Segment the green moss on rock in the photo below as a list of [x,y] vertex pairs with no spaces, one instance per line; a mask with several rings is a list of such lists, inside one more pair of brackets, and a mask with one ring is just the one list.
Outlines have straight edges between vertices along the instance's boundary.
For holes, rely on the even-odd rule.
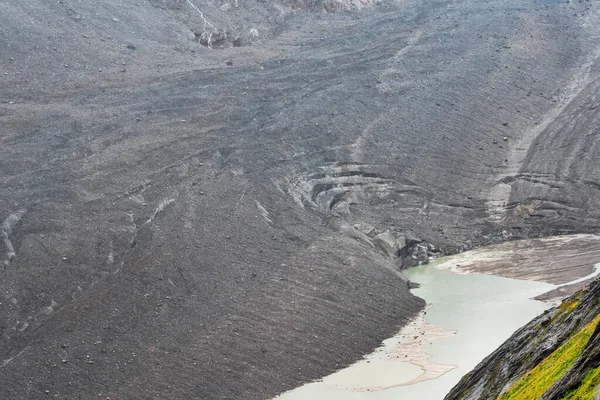
[[566,342],[520,379],[499,399],[504,400],[538,400],[550,386],[556,382],[573,364],[580,356],[600,320],[600,314],[596,318],[575,334]]
[[567,393],[561,400],[592,400],[597,392],[598,388],[600,385],[600,367],[596,367],[598,368],[591,369],[586,375],[580,386],[578,388]]

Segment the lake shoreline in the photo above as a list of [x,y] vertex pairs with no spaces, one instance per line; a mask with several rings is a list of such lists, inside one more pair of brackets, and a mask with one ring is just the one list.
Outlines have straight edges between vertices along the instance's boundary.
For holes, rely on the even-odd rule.
[[[600,257],[600,237],[593,235],[575,235],[525,240],[500,244],[477,249],[434,261],[433,265],[417,267],[422,269],[435,268],[440,274],[449,273],[448,277],[455,275],[471,275],[473,279],[491,280],[506,279],[517,287],[537,288],[523,298],[529,304],[536,303],[535,312],[531,312],[511,329],[503,333],[503,339],[477,356],[482,359],[490,353],[516,330],[554,303],[567,296],[572,289],[594,278],[599,269],[594,270],[594,266]],[[461,375],[469,371],[464,367],[439,359],[439,354],[430,351],[452,335],[459,336],[465,332],[428,321],[431,307],[435,315],[435,301],[433,306],[427,297],[420,295],[424,285],[414,274],[415,269],[402,271],[412,282],[421,283],[421,287],[410,290],[414,295],[425,299],[428,305],[393,337],[384,341],[380,347],[356,363],[318,381],[310,383],[276,397],[277,400],[318,399],[319,390],[314,385],[332,385],[326,390],[333,390],[339,396],[336,390],[346,390],[344,397],[350,399],[368,399],[368,393],[401,392],[409,393],[420,384],[435,386],[437,380],[456,379],[456,368],[461,370]],[[364,369],[356,370],[356,374],[369,374],[366,364],[375,363],[382,359],[382,351],[388,359],[410,364],[420,369],[420,373],[415,376],[415,369],[401,367],[405,374],[405,379],[398,379],[394,382],[383,381],[370,384],[359,375],[351,377],[347,371],[357,366]],[[470,288],[460,288],[466,290],[463,295],[469,297]],[[390,350],[390,342],[396,340],[395,347]],[[588,252],[577,254],[583,248],[588,248]],[[513,305],[518,314],[520,306]],[[504,268],[508,263],[513,263],[510,268]],[[477,362],[471,361],[471,369]],[[544,301],[543,305],[535,300]],[[308,387],[312,387],[309,395]],[[479,321],[485,320],[485,315]]]
[[[454,255],[449,259],[444,259],[438,264],[439,268],[451,270],[456,273],[480,273],[522,280],[529,280],[550,283],[558,287],[539,296],[539,300],[548,301],[556,303],[579,290],[596,278],[594,274],[596,263],[600,262],[600,236],[592,234],[577,234],[572,235],[520,240],[500,243],[471,250]],[[575,281],[586,276],[591,278],[581,281]]]
[[398,340],[397,347],[384,355],[389,359],[412,364],[422,369],[422,373],[409,381],[386,386],[365,387],[356,390],[360,391],[384,390],[396,387],[409,385],[437,378],[457,367],[457,366],[449,364],[440,364],[431,361],[432,355],[425,351],[423,345],[433,340],[451,336],[458,333],[454,330],[447,330],[426,321],[426,314],[431,305],[427,305],[420,313],[393,338]]
[[[352,399],[387,399],[387,394],[410,393],[420,386],[436,387],[441,380],[444,390],[449,390],[461,376],[473,367],[518,328],[543,311],[549,305],[531,299],[536,295],[546,292],[554,286],[546,283],[532,282],[479,274],[459,274],[430,265],[413,268],[404,272],[413,281],[421,283],[420,287],[410,292],[428,302],[428,307],[411,320],[398,334],[384,341],[380,347],[360,361],[320,380],[285,393],[275,399],[292,400],[339,398]],[[468,356],[461,355],[456,363],[452,357],[441,358],[446,341],[459,341],[453,348],[463,348],[478,337],[485,337],[490,344],[482,343],[467,351]],[[489,331],[475,329],[480,323],[472,323],[471,313],[475,313],[474,319],[481,321],[486,319],[487,304],[491,313],[497,313],[502,325]],[[449,317],[463,322],[456,327],[447,323]],[[395,376],[383,379],[390,370],[397,369]],[[436,293],[445,293],[447,297],[435,298]],[[511,317],[511,313],[521,314],[516,320]],[[449,287],[437,287],[449,281]],[[419,398],[408,394],[407,399]],[[500,333],[494,337],[496,329]],[[490,343],[489,336],[494,338]]]
[[[600,268],[594,266],[600,259],[600,235],[573,235],[538,239],[530,239],[504,243],[480,248],[436,260],[426,266],[412,268],[403,272],[411,282],[420,283],[419,287],[411,289],[412,294],[423,299],[429,304],[403,327],[398,334],[384,341],[381,346],[358,362],[321,379],[285,393],[275,398],[279,400],[319,399],[318,385],[331,385],[326,390],[332,391],[329,396],[343,396],[348,399],[369,399],[369,393],[402,392],[411,393],[416,386],[435,386],[439,380],[457,380],[457,369],[462,371],[460,376],[467,372],[505,340],[517,329],[555,303],[566,297],[576,288],[596,278]],[[468,280],[505,282],[498,285],[536,288],[524,295],[521,288],[521,299],[535,308],[510,329],[504,332],[502,340],[478,355],[478,360],[470,360],[469,368],[441,359],[432,348],[440,347],[444,340],[458,340],[450,337],[467,334],[468,329],[453,329],[430,320],[435,318],[436,302],[420,294],[432,284],[461,276]],[[404,374],[404,378],[371,380],[360,375],[370,375],[368,364],[372,370],[384,370],[394,364],[378,365],[385,360],[396,360],[396,367]],[[439,278],[423,283],[415,272],[420,270],[434,272],[431,267],[447,278]],[[473,288],[462,287],[465,283],[458,284],[464,292],[455,297],[468,297],[477,290],[478,283]],[[515,303],[513,313],[519,313],[522,306]],[[485,312],[479,319],[479,326],[486,319]],[[404,365],[409,364],[419,369],[419,373],[413,368]],[[410,394],[403,398],[413,399]]]

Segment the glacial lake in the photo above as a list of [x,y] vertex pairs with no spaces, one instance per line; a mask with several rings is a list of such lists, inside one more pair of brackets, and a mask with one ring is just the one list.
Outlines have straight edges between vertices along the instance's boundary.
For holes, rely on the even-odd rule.
[[[429,265],[410,269],[403,272],[411,281],[420,283],[422,287],[412,290],[413,294],[424,299],[429,305],[424,318],[425,324],[414,322],[413,327],[388,340],[378,349],[363,360],[318,381],[307,384],[278,396],[276,400],[329,400],[333,399],[356,400],[441,400],[460,379],[522,326],[551,306],[531,298],[556,288],[555,285],[533,281],[518,280],[483,274],[458,274]],[[430,355],[428,368],[403,361],[409,357],[405,354],[412,339],[413,345]],[[424,381],[423,370],[431,367],[435,374]]]

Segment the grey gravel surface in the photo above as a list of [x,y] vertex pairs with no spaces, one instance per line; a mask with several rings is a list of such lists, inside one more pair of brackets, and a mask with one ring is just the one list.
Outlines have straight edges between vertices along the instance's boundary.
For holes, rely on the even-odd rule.
[[265,399],[351,363],[398,329],[425,304],[411,295],[398,269],[409,261],[514,238],[598,230],[598,123],[598,1],[407,1],[372,3],[319,2],[96,1],[0,0],[0,332],[0,399],[66,398],[71,399]]

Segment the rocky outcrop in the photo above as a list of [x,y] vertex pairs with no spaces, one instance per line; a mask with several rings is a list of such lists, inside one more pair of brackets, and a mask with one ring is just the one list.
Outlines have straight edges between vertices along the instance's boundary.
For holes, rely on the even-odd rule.
[[[592,388],[599,383],[596,378],[589,378],[600,366],[600,326],[598,322],[600,313],[600,280],[596,280],[588,287],[565,300],[558,306],[546,312],[519,330],[493,353],[484,360],[471,372],[464,376],[445,398],[447,400],[475,400],[498,399],[512,392],[512,398],[531,398],[518,396],[517,390],[526,390],[518,385],[529,375],[533,385],[544,385],[538,389],[540,396],[534,397],[546,400],[558,400],[590,383],[589,379],[596,379],[591,384]],[[537,378],[537,374],[543,374],[541,365],[545,363],[554,363],[553,368],[561,368],[562,374],[542,380]],[[559,351],[565,354],[569,351],[578,352],[570,357],[556,357]],[[581,340],[581,344],[573,345],[573,340]]]
[[[368,230],[372,237],[372,244],[377,249],[401,269],[426,264],[434,258],[439,256],[443,253],[433,245],[422,240],[410,234],[403,234],[388,230],[378,234],[375,228],[367,224],[370,228]],[[365,227],[365,224],[359,224],[358,229]]]
[[[546,400],[563,399],[568,393],[578,390],[590,372],[600,367],[600,323],[596,327],[583,352],[567,373],[566,373],[548,389],[540,400]],[[600,397],[600,373],[594,379],[597,379],[594,383],[596,387],[594,400]]]
[[419,265],[427,264],[431,260],[442,255],[442,251],[432,244],[424,241],[412,235],[407,235],[405,242],[405,246],[398,251],[398,254],[402,261],[401,268],[408,268]]

